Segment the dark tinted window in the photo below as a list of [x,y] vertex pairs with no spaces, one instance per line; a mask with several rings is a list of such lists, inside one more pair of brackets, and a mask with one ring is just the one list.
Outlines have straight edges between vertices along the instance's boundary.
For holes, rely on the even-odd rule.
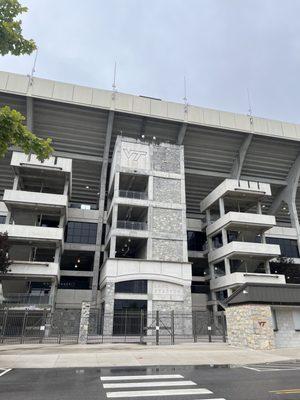
[[80,277],[66,276],[62,276],[60,280],[60,283],[58,287],[60,289],[90,289],[90,278],[86,277]]
[[72,251],[66,250],[63,254],[61,259],[60,268],[61,270],[86,271],[92,271],[93,269],[94,256],[94,252],[86,251]]
[[210,287],[208,283],[202,282],[193,281],[191,287],[191,292],[194,293],[208,294],[210,291]]
[[146,294],[147,292],[147,281],[145,280],[131,280],[133,281],[129,281],[117,282],[115,285],[115,292],[118,293],[135,293]]
[[1,215],[0,216],[0,224],[5,224],[6,217]]
[[97,228],[97,224],[93,223],[73,222],[68,222],[66,230],[66,242],[71,243],[91,244],[95,244],[96,242]]
[[201,251],[205,250],[206,240],[206,234],[203,232],[191,231],[187,231],[188,250],[195,251]]
[[287,239],[279,238],[273,238],[267,237],[266,239],[267,243],[272,244],[278,244],[280,247],[281,251],[281,255],[285,257],[290,257],[297,258],[299,257],[299,253],[298,249],[297,242],[296,240]]

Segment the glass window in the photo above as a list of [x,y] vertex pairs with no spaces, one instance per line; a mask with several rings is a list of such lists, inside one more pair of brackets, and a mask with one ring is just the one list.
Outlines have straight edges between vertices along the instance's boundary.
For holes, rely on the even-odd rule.
[[93,269],[94,257],[94,252],[84,251],[80,251],[82,252],[77,251],[65,250],[63,254],[61,259],[60,268],[61,270],[86,271],[92,271]]
[[0,224],[5,224],[6,216],[0,215]]
[[147,280],[131,280],[133,281],[129,281],[117,282],[115,285],[115,292],[118,293],[132,293],[147,294]]
[[207,240],[206,235],[204,232],[191,231],[187,231],[188,250],[195,251],[202,251],[206,249],[206,244]]
[[58,287],[60,289],[83,289],[87,290],[90,289],[90,283],[91,279],[88,277],[82,277],[66,276],[62,276],[60,280],[60,283]]
[[96,243],[97,231],[97,223],[75,222],[70,221],[67,225],[66,232],[66,239],[65,237],[66,242],[71,243],[94,244]]
[[299,258],[299,254],[297,242],[296,240],[289,239],[277,238],[267,237],[265,241],[269,244],[278,244],[280,247],[281,251],[281,255],[285,257],[298,258]]
[[210,288],[209,283],[202,282],[192,281],[191,290],[192,293],[205,294],[211,293],[210,292]]
[[296,331],[300,331],[300,310],[294,310],[293,313],[294,328]]

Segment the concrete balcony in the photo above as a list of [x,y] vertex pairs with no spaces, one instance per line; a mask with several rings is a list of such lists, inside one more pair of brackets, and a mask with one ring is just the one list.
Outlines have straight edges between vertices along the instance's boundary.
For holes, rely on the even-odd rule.
[[59,280],[60,274],[59,264],[52,262],[45,262],[23,261],[13,261],[9,268],[8,277],[12,275],[14,276],[21,277],[50,278],[51,280],[55,279]]
[[207,196],[202,200],[200,204],[200,208],[201,212],[203,212],[216,202],[219,198],[227,196],[233,198],[257,199],[261,198],[265,196],[271,196],[271,189],[269,184],[257,182],[236,180],[234,179],[226,179]]
[[70,159],[58,157],[52,157],[42,162],[37,159],[36,155],[32,154],[33,155],[27,155],[23,153],[19,152],[13,152],[11,161],[11,165],[16,171],[23,167],[44,169],[45,170],[62,172],[71,174],[72,168],[72,160]]
[[65,216],[68,204],[68,197],[65,195],[54,194],[37,192],[33,192],[17,190],[5,190],[4,193],[3,200],[6,205],[8,209],[17,208],[25,209],[30,210],[39,210],[44,213],[49,212],[53,213],[54,211]]
[[232,288],[242,285],[246,283],[251,283],[274,284],[286,284],[285,275],[271,274],[250,273],[244,272],[236,272],[213,279],[210,282],[210,288],[213,290]]
[[248,259],[250,258],[260,260],[269,260],[278,256],[281,254],[280,247],[279,245],[271,244],[259,243],[243,242],[233,241],[219,248],[212,251],[208,254],[208,261],[211,263],[215,263],[220,261],[226,257],[233,259]]
[[0,224],[0,232],[7,232],[9,237],[10,241],[14,242],[29,243],[34,243],[38,244],[41,243],[45,244],[46,243],[55,245],[56,244],[62,245],[64,238],[64,233],[62,228],[43,227],[37,226],[18,225],[4,224]]
[[217,234],[221,229],[225,229],[234,231],[245,230],[251,230],[256,231],[262,233],[276,225],[276,221],[275,216],[249,213],[233,212],[232,211],[227,213],[216,221],[209,225],[208,225],[206,230],[207,236],[211,236]]

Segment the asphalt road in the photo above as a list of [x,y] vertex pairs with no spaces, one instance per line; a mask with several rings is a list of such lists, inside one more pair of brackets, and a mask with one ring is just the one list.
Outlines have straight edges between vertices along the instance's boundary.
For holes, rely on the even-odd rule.
[[288,400],[300,400],[300,362],[297,367],[285,365],[283,371],[281,364],[260,369],[255,365],[253,370],[241,367],[188,366],[178,367],[97,368],[25,369],[16,369],[6,372],[0,370],[0,399],[11,400],[103,400],[113,398],[130,399],[169,400],[221,400],[265,400],[269,399]]

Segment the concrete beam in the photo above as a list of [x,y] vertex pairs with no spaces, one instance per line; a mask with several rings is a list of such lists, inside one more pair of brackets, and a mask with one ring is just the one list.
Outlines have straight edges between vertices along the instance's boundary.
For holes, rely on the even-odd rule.
[[182,145],[186,134],[187,128],[187,123],[183,123],[180,127],[177,138],[177,143],[178,145]]
[[249,148],[253,138],[253,133],[249,133],[245,138],[241,145],[241,146],[233,164],[230,176],[234,179],[240,179],[241,174],[245,159]]
[[92,290],[92,301],[96,306],[97,300],[98,282],[99,276],[100,262],[101,244],[103,228],[104,220],[104,213],[106,185],[107,175],[109,160],[109,153],[111,141],[114,119],[115,114],[113,110],[110,110],[108,116],[106,133],[105,146],[104,151],[100,179],[100,185],[99,192],[100,192],[98,205],[99,213],[97,232],[96,249],[94,259],[93,271]]

